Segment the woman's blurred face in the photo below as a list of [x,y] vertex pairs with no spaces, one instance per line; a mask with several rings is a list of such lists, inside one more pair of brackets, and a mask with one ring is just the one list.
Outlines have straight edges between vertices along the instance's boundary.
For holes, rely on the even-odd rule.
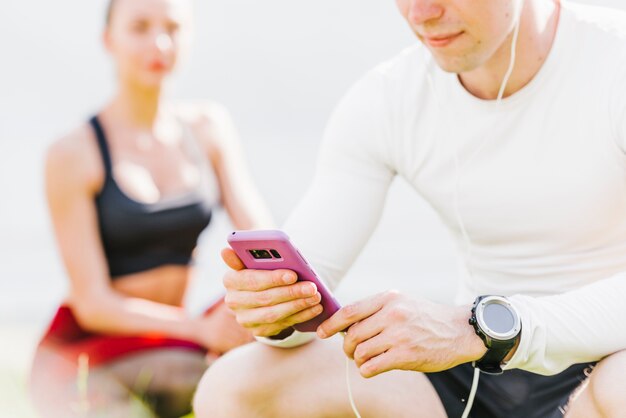
[[192,22],[191,13],[191,4],[189,0],[115,0],[110,20],[104,33],[105,45],[116,63],[118,74],[121,79],[146,86],[157,86],[161,84],[165,77],[173,71],[181,54],[189,45],[191,38],[190,34]]

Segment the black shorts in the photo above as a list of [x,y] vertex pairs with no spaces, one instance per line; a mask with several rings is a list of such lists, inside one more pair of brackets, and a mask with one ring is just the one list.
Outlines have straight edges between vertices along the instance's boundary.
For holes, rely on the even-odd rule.
[[[470,415],[471,418],[563,418],[563,408],[567,405],[570,395],[588,376],[594,363],[574,365],[555,376],[543,376],[520,370],[510,370],[501,375],[489,375],[481,372],[478,388]],[[426,374],[439,396],[445,408],[449,418],[461,418],[471,387],[474,370],[471,364],[463,364],[447,371]]]

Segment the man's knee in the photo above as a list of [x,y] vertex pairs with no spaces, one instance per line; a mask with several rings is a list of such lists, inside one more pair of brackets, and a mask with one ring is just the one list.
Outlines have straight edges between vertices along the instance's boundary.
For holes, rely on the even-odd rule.
[[232,353],[214,362],[204,374],[199,383],[193,401],[193,408],[196,415],[199,418],[213,417],[218,418],[225,416],[224,409],[237,395],[236,390],[242,387],[235,384],[232,379],[236,373],[233,369],[237,367],[236,362],[230,360],[236,358],[234,350]]
[[[259,367],[263,362],[260,358],[263,351],[269,349],[258,344],[250,344],[230,352],[212,364],[200,381],[194,399],[194,410],[198,418],[244,417],[252,415],[252,409],[268,409],[258,407],[271,401],[272,397],[272,392],[276,389],[274,385],[267,384],[269,368]],[[262,416],[260,412],[256,411],[253,416]]]
[[595,406],[600,414],[607,417],[622,417],[626,408],[626,399],[623,392],[623,385],[626,380],[626,350],[614,354],[601,361],[594,369],[591,375],[588,389],[593,399]]

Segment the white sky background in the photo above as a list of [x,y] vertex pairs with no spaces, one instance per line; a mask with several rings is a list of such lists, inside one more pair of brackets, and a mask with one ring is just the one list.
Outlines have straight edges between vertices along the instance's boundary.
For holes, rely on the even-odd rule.
[[[284,220],[310,180],[317,147],[329,112],[353,81],[377,63],[391,57],[415,41],[391,0],[196,0],[196,36],[193,54],[176,83],[175,95],[180,98],[217,100],[229,106],[241,133],[254,174],[278,221]],[[50,231],[42,188],[42,158],[47,144],[96,112],[112,93],[115,76],[99,40],[104,11],[104,0],[1,0],[0,13],[0,320],[42,322],[62,298],[66,283]],[[445,300],[455,280],[453,247],[435,215],[407,186],[399,182],[393,186],[383,220],[372,241],[348,278],[350,284],[339,291],[347,298],[393,287]],[[222,214],[203,241],[199,278],[190,298],[197,309],[218,288],[222,267],[216,255],[229,228]],[[626,8],[626,0],[597,0],[586,2]],[[346,287],[359,288],[355,294],[347,296]],[[404,266],[423,266],[406,273]],[[412,237],[399,242],[397,236]]]

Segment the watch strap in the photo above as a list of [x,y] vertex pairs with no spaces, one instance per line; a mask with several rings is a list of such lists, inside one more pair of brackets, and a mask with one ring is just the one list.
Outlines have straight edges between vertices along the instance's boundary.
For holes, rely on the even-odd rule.
[[521,331],[514,339],[505,341],[489,338],[482,330],[478,323],[476,316],[476,310],[479,303],[488,296],[484,295],[476,298],[472,308],[472,314],[468,324],[473,326],[476,334],[481,338],[487,350],[483,357],[473,363],[474,367],[478,367],[483,372],[489,374],[503,374],[502,363],[504,359],[517,342],[521,335]]
[[475,367],[477,367],[483,372],[489,374],[500,374],[504,372],[501,367],[504,359],[510,351],[515,345],[516,341],[500,341],[492,340],[491,347],[487,347],[489,348],[483,357],[475,362]]

